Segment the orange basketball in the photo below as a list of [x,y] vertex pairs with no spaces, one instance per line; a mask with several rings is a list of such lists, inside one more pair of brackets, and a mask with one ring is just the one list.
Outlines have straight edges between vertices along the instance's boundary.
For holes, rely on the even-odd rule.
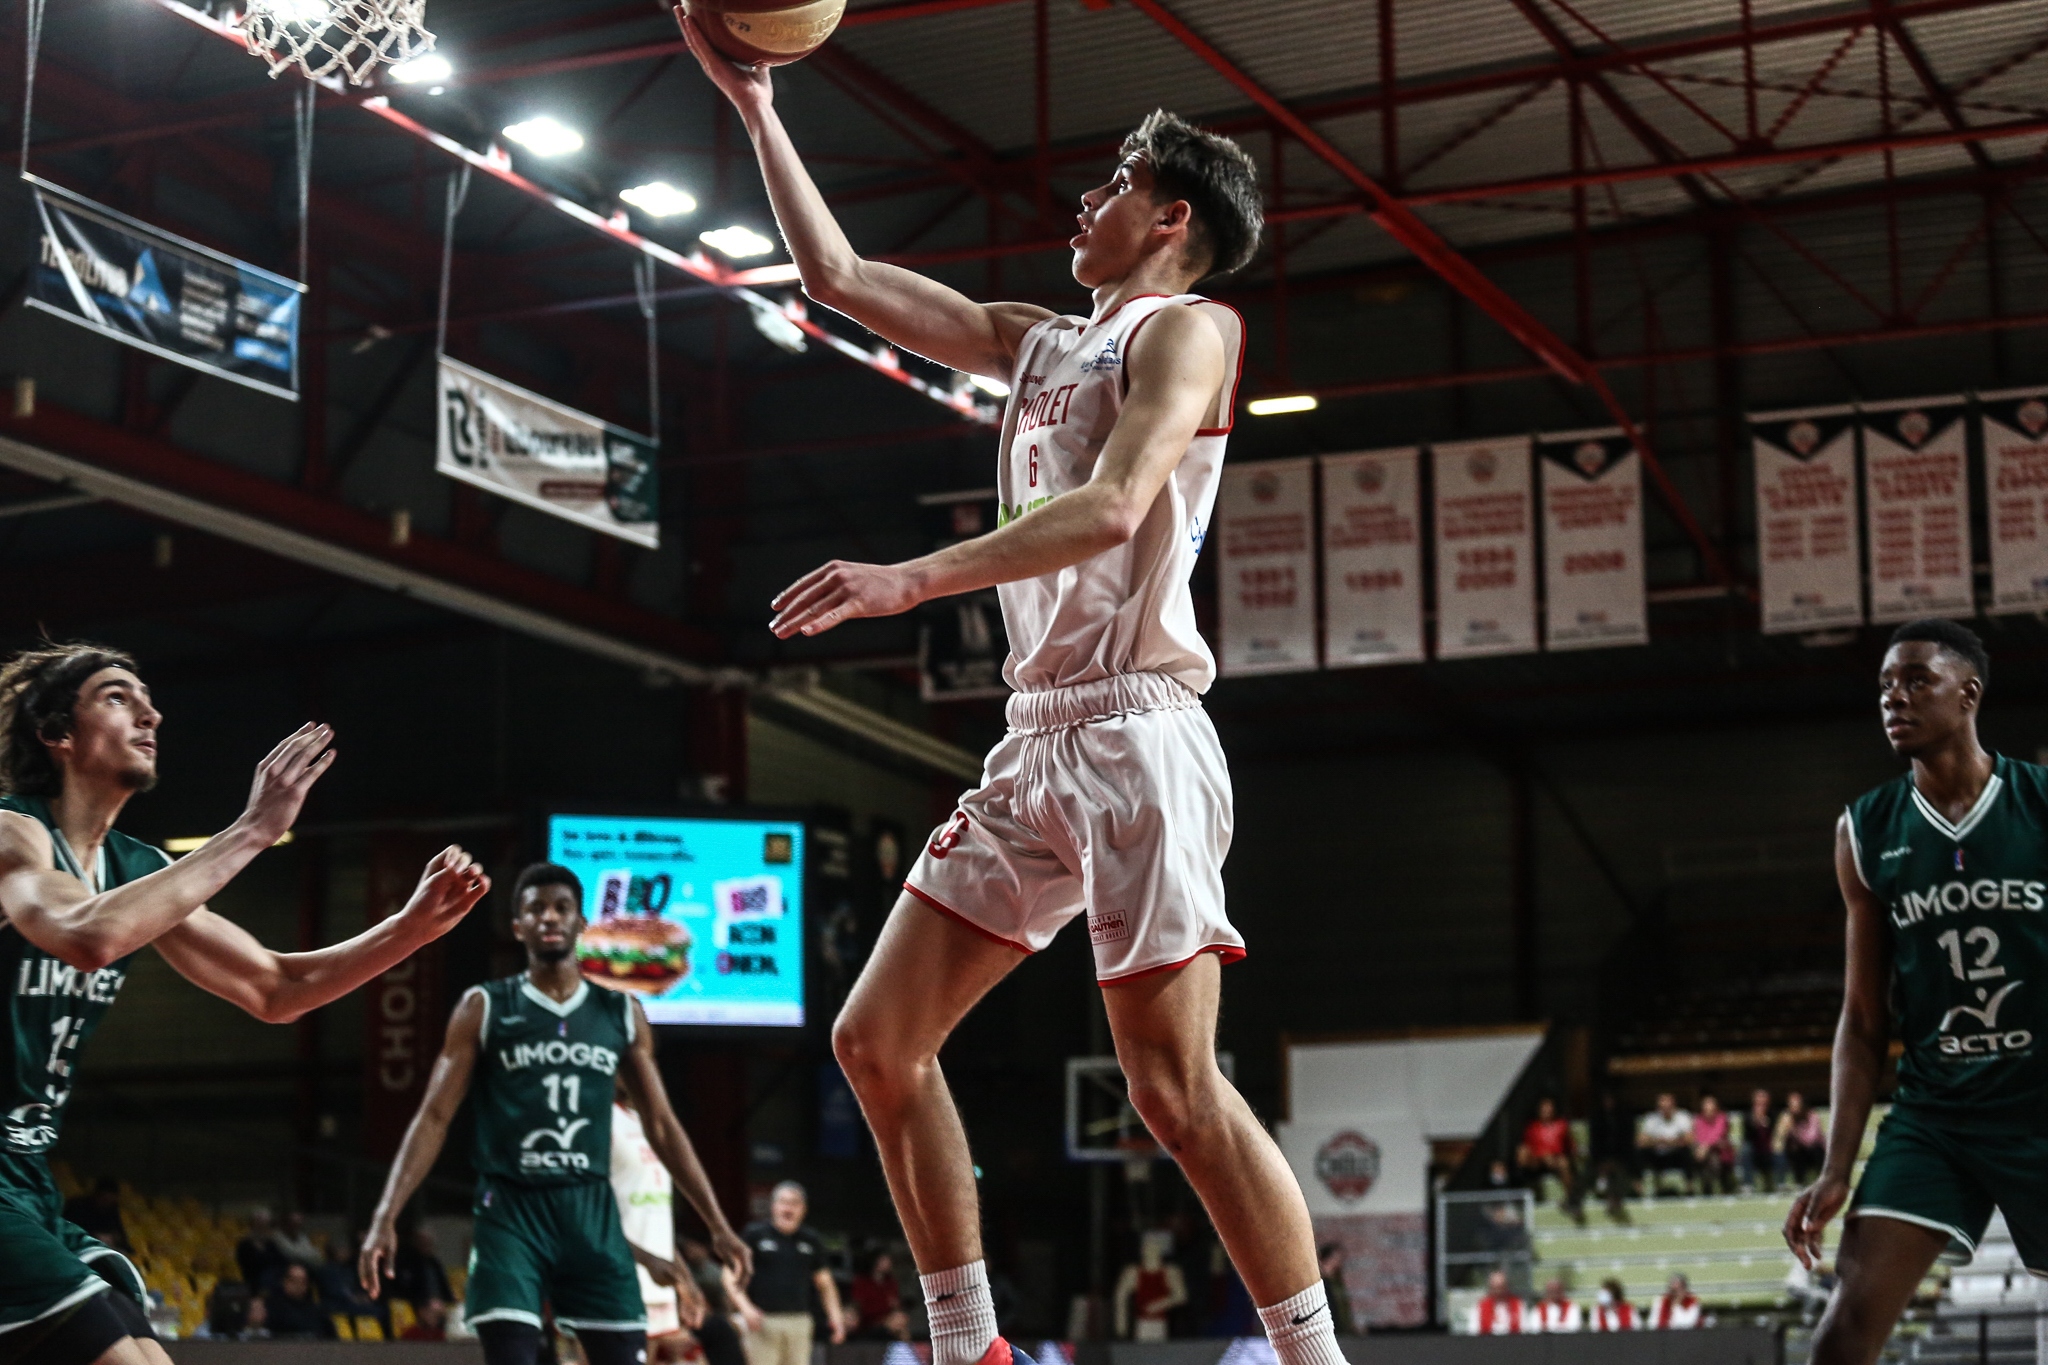
[[714,46],[736,62],[754,65],[782,65],[802,59],[822,45],[835,30],[845,10],[845,0],[683,0],[682,10],[697,21]]

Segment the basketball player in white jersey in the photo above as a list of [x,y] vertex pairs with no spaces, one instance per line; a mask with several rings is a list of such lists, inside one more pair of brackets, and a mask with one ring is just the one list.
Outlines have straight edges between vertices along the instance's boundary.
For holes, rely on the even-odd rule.
[[649,1139],[631,1097],[623,1089],[615,1095],[612,1118],[610,1180],[619,1208],[621,1227],[636,1262],[636,1271],[647,1313],[647,1360],[651,1363],[683,1360],[684,1329],[696,1329],[704,1319],[705,1302],[687,1268],[678,1261],[674,1221],[674,1181]]
[[998,586],[1010,640],[1008,734],[989,755],[984,780],[927,846],[836,1026],[834,1047],[869,1120],[929,1304],[934,1365],[1009,1365],[1014,1351],[997,1334],[984,1267],[971,1156],[936,1057],[956,1023],[998,981],[1084,909],[1115,1044],[1133,1103],[1199,1193],[1259,1310],[1281,1365],[1341,1363],[1303,1197],[1278,1149],[1215,1064],[1220,965],[1245,953],[1224,912],[1220,871],[1233,822],[1227,765],[1200,701],[1216,670],[1195,622],[1187,583],[1207,527],[1233,411],[1245,329],[1236,311],[1188,292],[1199,279],[1242,267],[1254,251],[1263,222],[1253,163],[1236,145],[1157,112],[1127,139],[1110,182],[1082,196],[1071,269],[1093,303],[1088,317],[1060,316],[1028,303],[979,304],[935,281],[855,254],[775,115],[769,72],[723,60],[687,18],[683,29],[708,76],[733,102],[751,135],[779,225],[810,296],[910,352],[1012,385],[999,455],[1000,526],[992,533],[896,566],[828,563],[775,598],[777,636],[811,635],[853,618],[894,614],[940,596]]

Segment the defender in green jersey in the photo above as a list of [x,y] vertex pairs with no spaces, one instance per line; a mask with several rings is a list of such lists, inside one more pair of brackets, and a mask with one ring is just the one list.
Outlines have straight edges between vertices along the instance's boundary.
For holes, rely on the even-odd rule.
[[438,1157],[463,1096],[474,1086],[477,1194],[464,1320],[477,1329],[488,1365],[533,1365],[539,1355],[544,1308],[579,1338],[589,1365],[638,1365],[645,1360],[645,1312],[633,1251],[624,1236],[610,1182],[611,1123],[615,1086],[623,1084],[641,1112],[649,1144],[708,1227],[718,1257],[744,1278],[751,1254],[731,1228],[664,1091],[645,1014],[633,996],[590,984],[578,971],[574,944],[583,927],[583,887],[573,871],[542,862],[524,869],[513,888],[513,931],[528,953],[525,972],[472,988],[457,1005],[421,1106],[398,1152],[360,1257],[359,1270],[366,1291],[378,1294],[396,1253],[396,1218]]
[[46,1154],[57,1143],[83,1045],[115,1002],[134,952],[152,945],[179,974],[268,1022],[289,1022],[388,969],[459,920],[489,886],[467,855],[452,847],[434,860],[407,909],[362,936],[320,952],[279,955],[203,905],[291,826],[310,787],[333,759],[327,727],[303,726],[259,765],[243,816],[203,848],[178,861],[111,828],[130,796],[155,782],[159,715],[127,655],[68,644],[19,654],[0,669],[0,1302],[0,1362],[17,1365],[169,1365],[142,1312],[143,1283],[127,1260],[64,1220]]
[[[2024,1264],[2036,1275],[2048,1276],[2048,769],[1988,753],[1977,740],[1976,721],[1988,675],[1988,657],[1977,635],[1954,621],[1927,619],[1895,631],[1880,674],[1881,714],[1893,750],[1912,761],[1911,771],[1853,801],[1837,826],[1836,870],[1848,911],[1845,1000],[1835,1046],[1828,1155],[1821,1177],[1794,1199],[1785,1237],[1805,1265],[1818,1260],[1825,1223],[1848,1205],[1837,1261],[1840,1283],[1812,1343],[1815,1365],[1874,1362],[1915,1289],[1938,1258],[1968,1259],[1995,1209],[2002,1210]],[[1896,1094],[1852,1201],[1848,1181],[1877,1091],[1893,1029],[1903,1039]]]

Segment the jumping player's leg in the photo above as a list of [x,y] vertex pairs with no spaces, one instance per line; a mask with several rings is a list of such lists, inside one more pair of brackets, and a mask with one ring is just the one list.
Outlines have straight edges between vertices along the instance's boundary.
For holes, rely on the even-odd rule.
[[1111,1032],[1133,1104],[1161,1146],[1174,1156],[1199,1196],[1256,1305],[1273,1305],[1321,1282],[1309,1214],[1295,1178],[1274,1142],[1217,1065],[1214,1046],[1219,1004],[1221,968],[1217,956],[1205,953],[1181,968],[1103,987]]
[[937,912],[906,893],[899,900],[833,1029],[834,1050],[872,1131],[904,1232],[920,1271],[961,1265],[981,1258],[978,1203],[966,1136],[938,1063],[937,1052],[966,1013],[1022,960],[1023,954]]
[[1811,1365],[1872,1365],[1916,1289],[1950,1240],[1948,1232],[1896,1218],[1867,1215],[1853,1218],[1845,1224],[1836,1260],[1839,1283],[1818,1326],[1811,1348]]

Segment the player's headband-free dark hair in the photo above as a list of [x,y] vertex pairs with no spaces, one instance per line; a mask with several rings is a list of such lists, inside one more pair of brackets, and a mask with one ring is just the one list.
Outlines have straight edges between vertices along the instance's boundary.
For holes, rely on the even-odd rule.
[[1970,665],[1975,671],[1981,684],[1988,688],[1989,658],[1988,651],[1982,640],[1973,630],[1959,622],[1945,618],[1925,618],[1900,625],[1890,637],[1887,648],[1903,643],[1918,642],[1931,643]]
[[526,891],[537,887],[560,886],[568,888],[574,897],[580,914],[583,906],[584,893],[581,881],[573,871],[559,864],[544,861],[531,864],[521,871],[513,884],[510,900],[512,911],[516,915],[521,908]]
[[124,652],[89,643],[73,642],[20,651],[0,667],[0,790],[9,794],[51,796],[61,791],[62,775],[46,746],[71,734],[79,691],[91,676],[109,667],[137,671],[133,658]]
[[1192,243],[1209,257],[1202,276],[1229,274],[1248,264],[1257,249],[1264,224],[1255,163],[1234,141],[1195,126],[1164,110],[1155,110],[1125,139],[1119,155],[1125,160],[1141,156],[1152,175],[1158,199],[1187,201],[1193,213]]

